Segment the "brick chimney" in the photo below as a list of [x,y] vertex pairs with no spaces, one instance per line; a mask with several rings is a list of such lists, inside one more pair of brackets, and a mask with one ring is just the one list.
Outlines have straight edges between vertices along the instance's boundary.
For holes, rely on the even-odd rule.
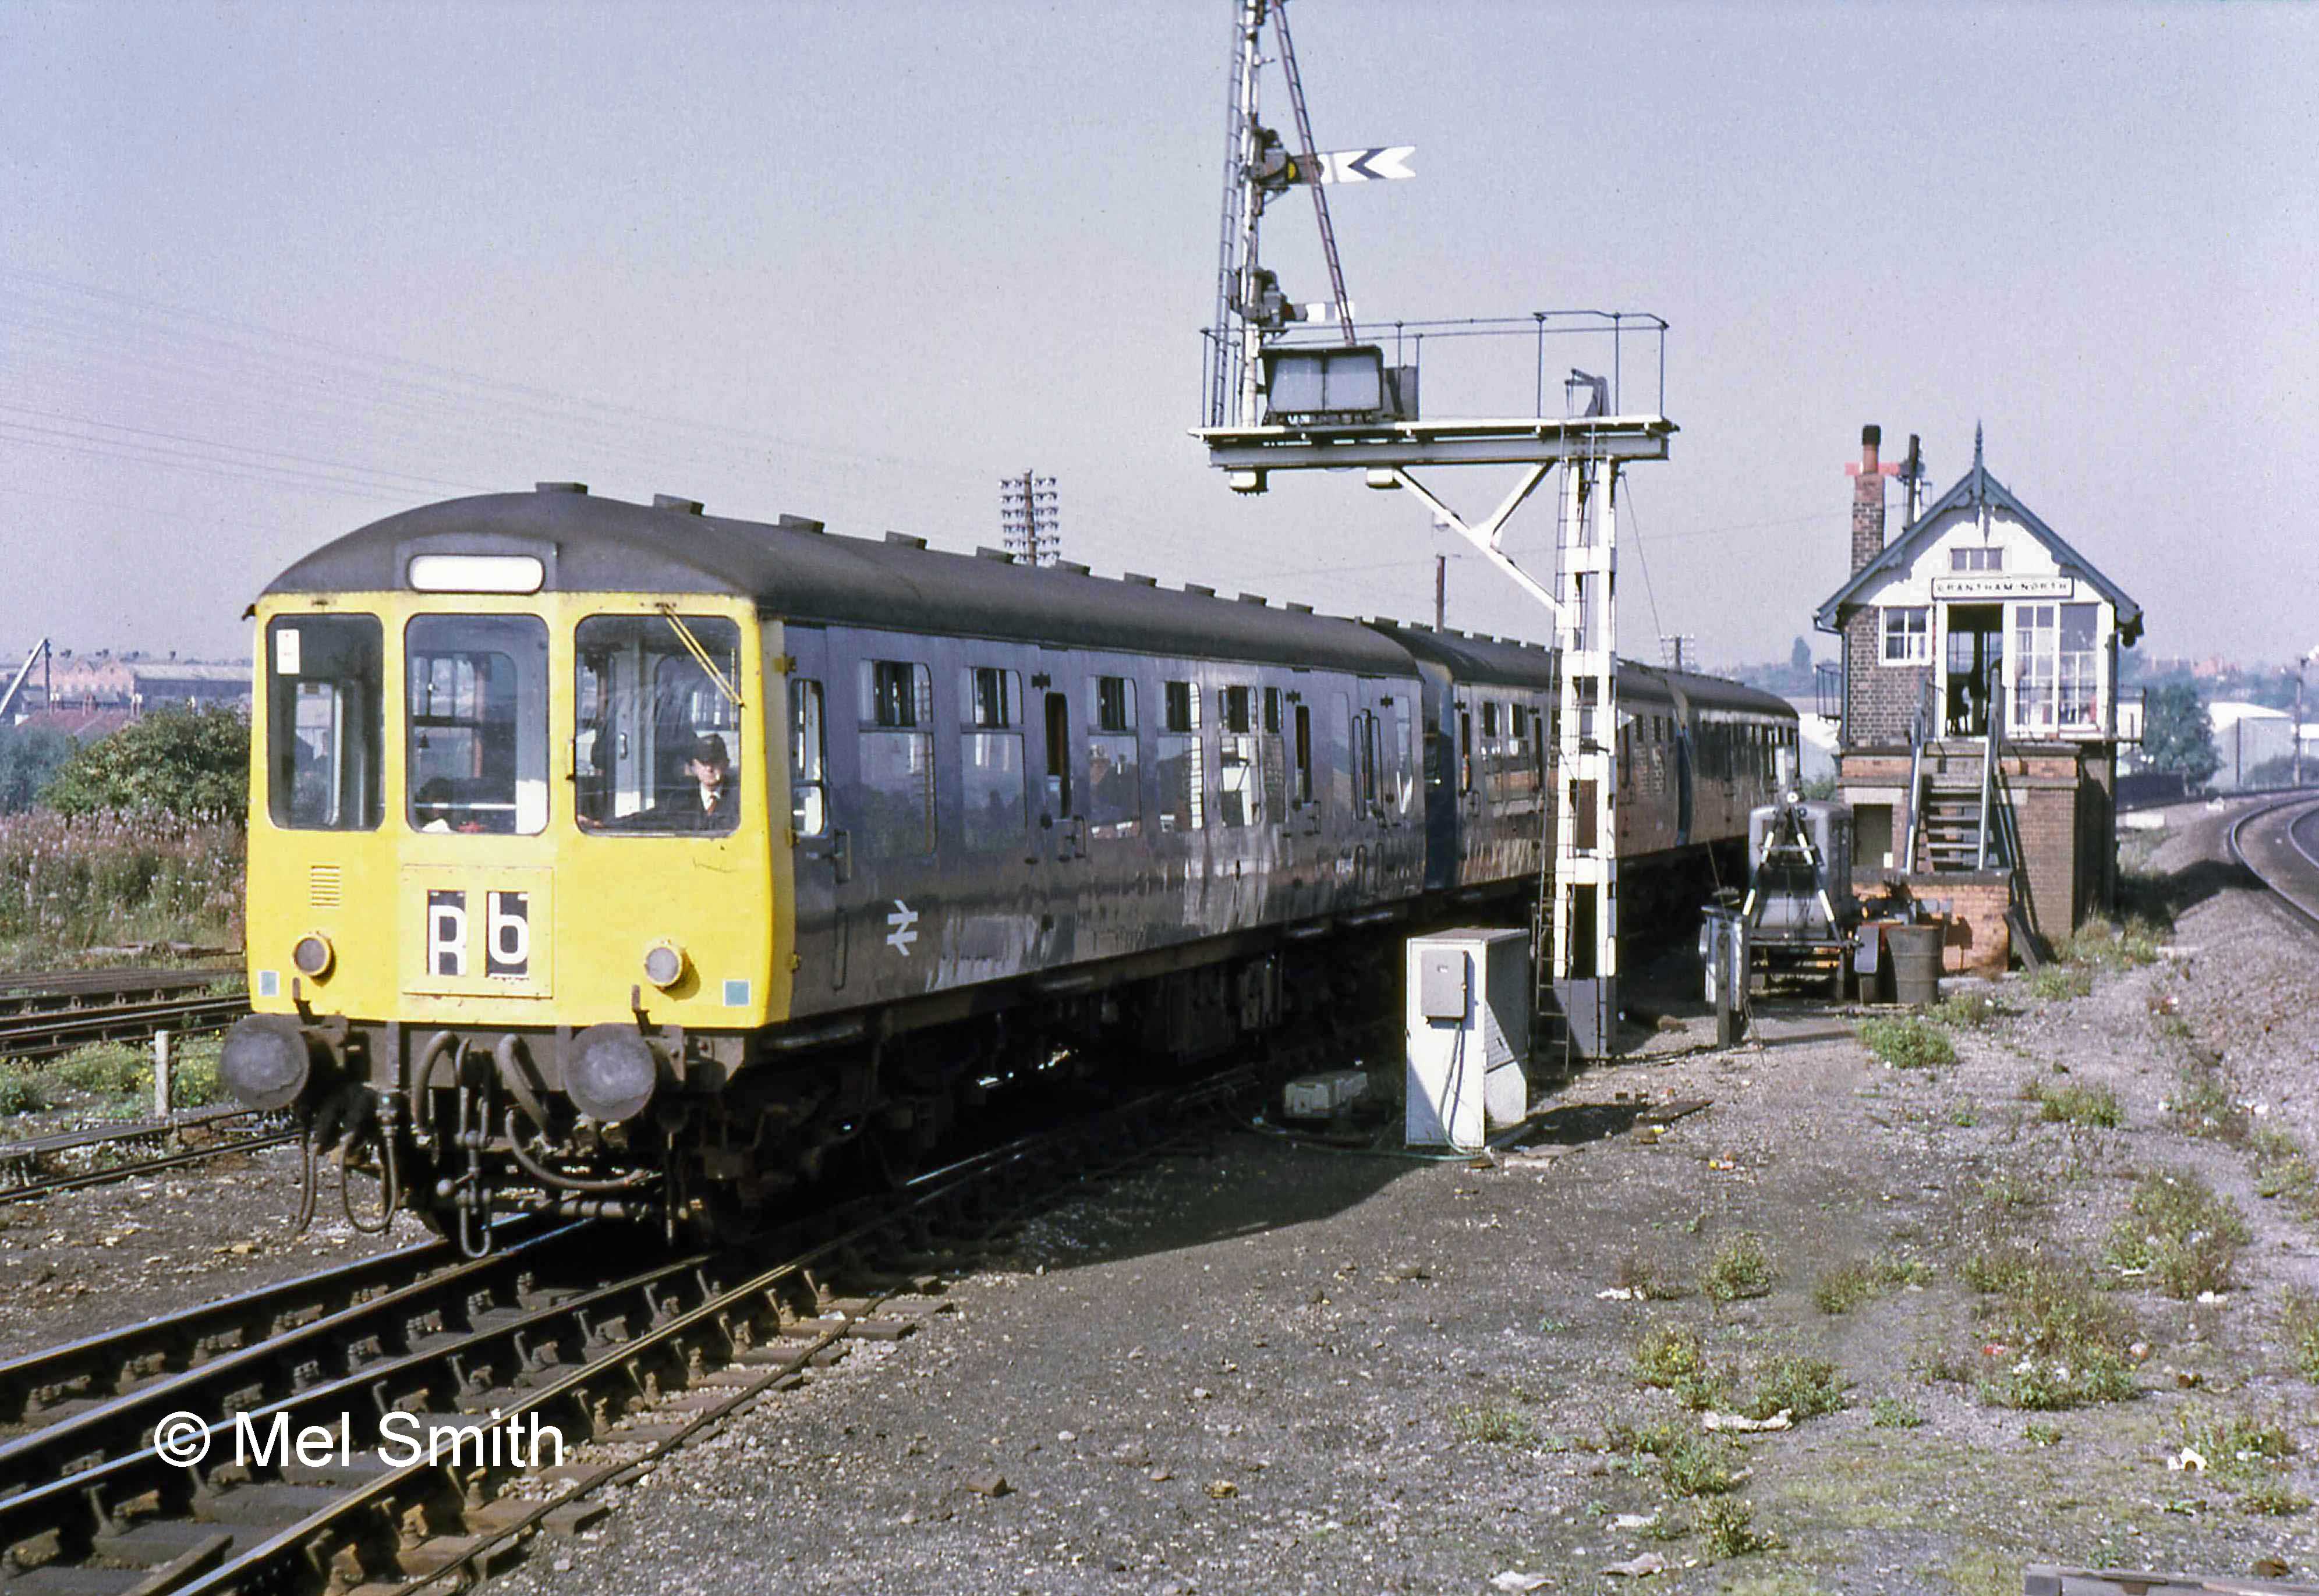
[[1851,571],[1856,573],[1874,561],[1884,549],[1886,520],[1883,471],[1880,464],[1881,428],[1875,424],[1864,425],[1862,434],[1862,459],[1854,473],[1856,478],[1852,514],[1852,548]]

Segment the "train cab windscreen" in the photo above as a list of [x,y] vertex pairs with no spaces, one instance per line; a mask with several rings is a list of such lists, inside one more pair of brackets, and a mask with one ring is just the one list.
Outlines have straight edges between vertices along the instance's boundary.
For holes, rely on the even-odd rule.
[[547,630],[537,617],[426,615],[411,618],[404,636],[408,683],[406,780],[411,825],[423,832],[537,834],[547,819]]
[[366,616],[306,616],[275,619],[267,629],[265,707],[268,758],[266,800],[270,818],[277,827],[304,830],[373,830],[383,819],[381,770],[383,733],[383,628],[378,619]]
[[738,697],[740,631],[733,621],[715,617],[664,615],[588,617],[576,628],[574,784],[579,823],[583,830],[658,834],[730,833],[739,821],[739,772],[744,754]]

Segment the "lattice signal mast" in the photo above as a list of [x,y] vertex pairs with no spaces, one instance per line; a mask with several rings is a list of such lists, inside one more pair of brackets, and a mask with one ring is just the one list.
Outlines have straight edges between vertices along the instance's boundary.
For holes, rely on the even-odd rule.
[[1060,557],[1059,500],[1055,477],[1041,476],[1027,469],[1020,475],[1001,479],[1002,547],[1022,564],[1054,565]]
[[[1390,321],[1390,340],[1360,341],[1322,185],[1411,176],[1409,146],[1317,153],[1282,0],[1234,0],[1234,48],[1214,317],[1209,329],[1200,438],[1235,492],[1262,493],[1275,471],[1360,469],[1373,489],[1403,489],[1553,615],[1561,677],[1551,850],[1543,847],[1535,946],[1544,1023],[1532,1035],[1558,1038],[1567,1054],[1602,1058],[1614,1047],[1619,984],[1616,819],[1616,515],[1620,472],[1629,462],[1665,458],[1674,426],[1664,414],[1664,320],[1643,312],[1534,311],[1524,317]],[[1259,231],[1268,201],[1299,184],[1312,186],[1332,299],[1314,305],[1292,302],[1260,258]],[[1451,418],[1421,418],[1418,378],[1429,343],[1452,364],[1479,348],[1514,355],[1520,397]],[[1548,582],[1524,570],[1502,546],[1508,519],[1559,465],[1557,566]],[[1519,466],[1518,477],[1487,518],[1469,525],[1413,473],[1480,465]],[[1259,119],[1259,75],[1266,22],[1272,23],[1297,133],[1294,152]],[[1565,352],[1569,334],[1586,338],[1597,375],[1572,367],[1567,381],[1548,382],[1548,346]],[[1639,348],[1656,370],[1647,377],[1634,357]],[[1548,395],[1559,389],[1560,414],[1548,414]],[[1639,388],[1647,396],[1631,408],[1622,399]]]

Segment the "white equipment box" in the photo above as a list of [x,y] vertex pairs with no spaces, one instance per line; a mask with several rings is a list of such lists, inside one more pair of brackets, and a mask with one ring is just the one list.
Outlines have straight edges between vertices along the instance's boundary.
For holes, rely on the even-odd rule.
[[1517,1123],[1527,1114],[1529,1090],[1523,1062],[1528,1055],[1534,995],[1527,931],[1466,927],[1412,939],[1406,945],[1406,1144],[1478,1150],[1492,1132]]
[[1283,1091],[1283,1117],[1326,1120],[1367,1095],[1367,1077],[1365,1069],[1350,1069],[1299,1077],[1288,1082]]

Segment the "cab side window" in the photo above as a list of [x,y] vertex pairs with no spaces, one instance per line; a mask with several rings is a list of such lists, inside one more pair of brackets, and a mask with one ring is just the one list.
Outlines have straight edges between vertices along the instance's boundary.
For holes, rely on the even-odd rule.
[[792,794],[791,827],[800,838],[824,835],[829,824],[826,788],[826,740],[822,682],[809,679],[793,678],[790,687],[790,749]]

